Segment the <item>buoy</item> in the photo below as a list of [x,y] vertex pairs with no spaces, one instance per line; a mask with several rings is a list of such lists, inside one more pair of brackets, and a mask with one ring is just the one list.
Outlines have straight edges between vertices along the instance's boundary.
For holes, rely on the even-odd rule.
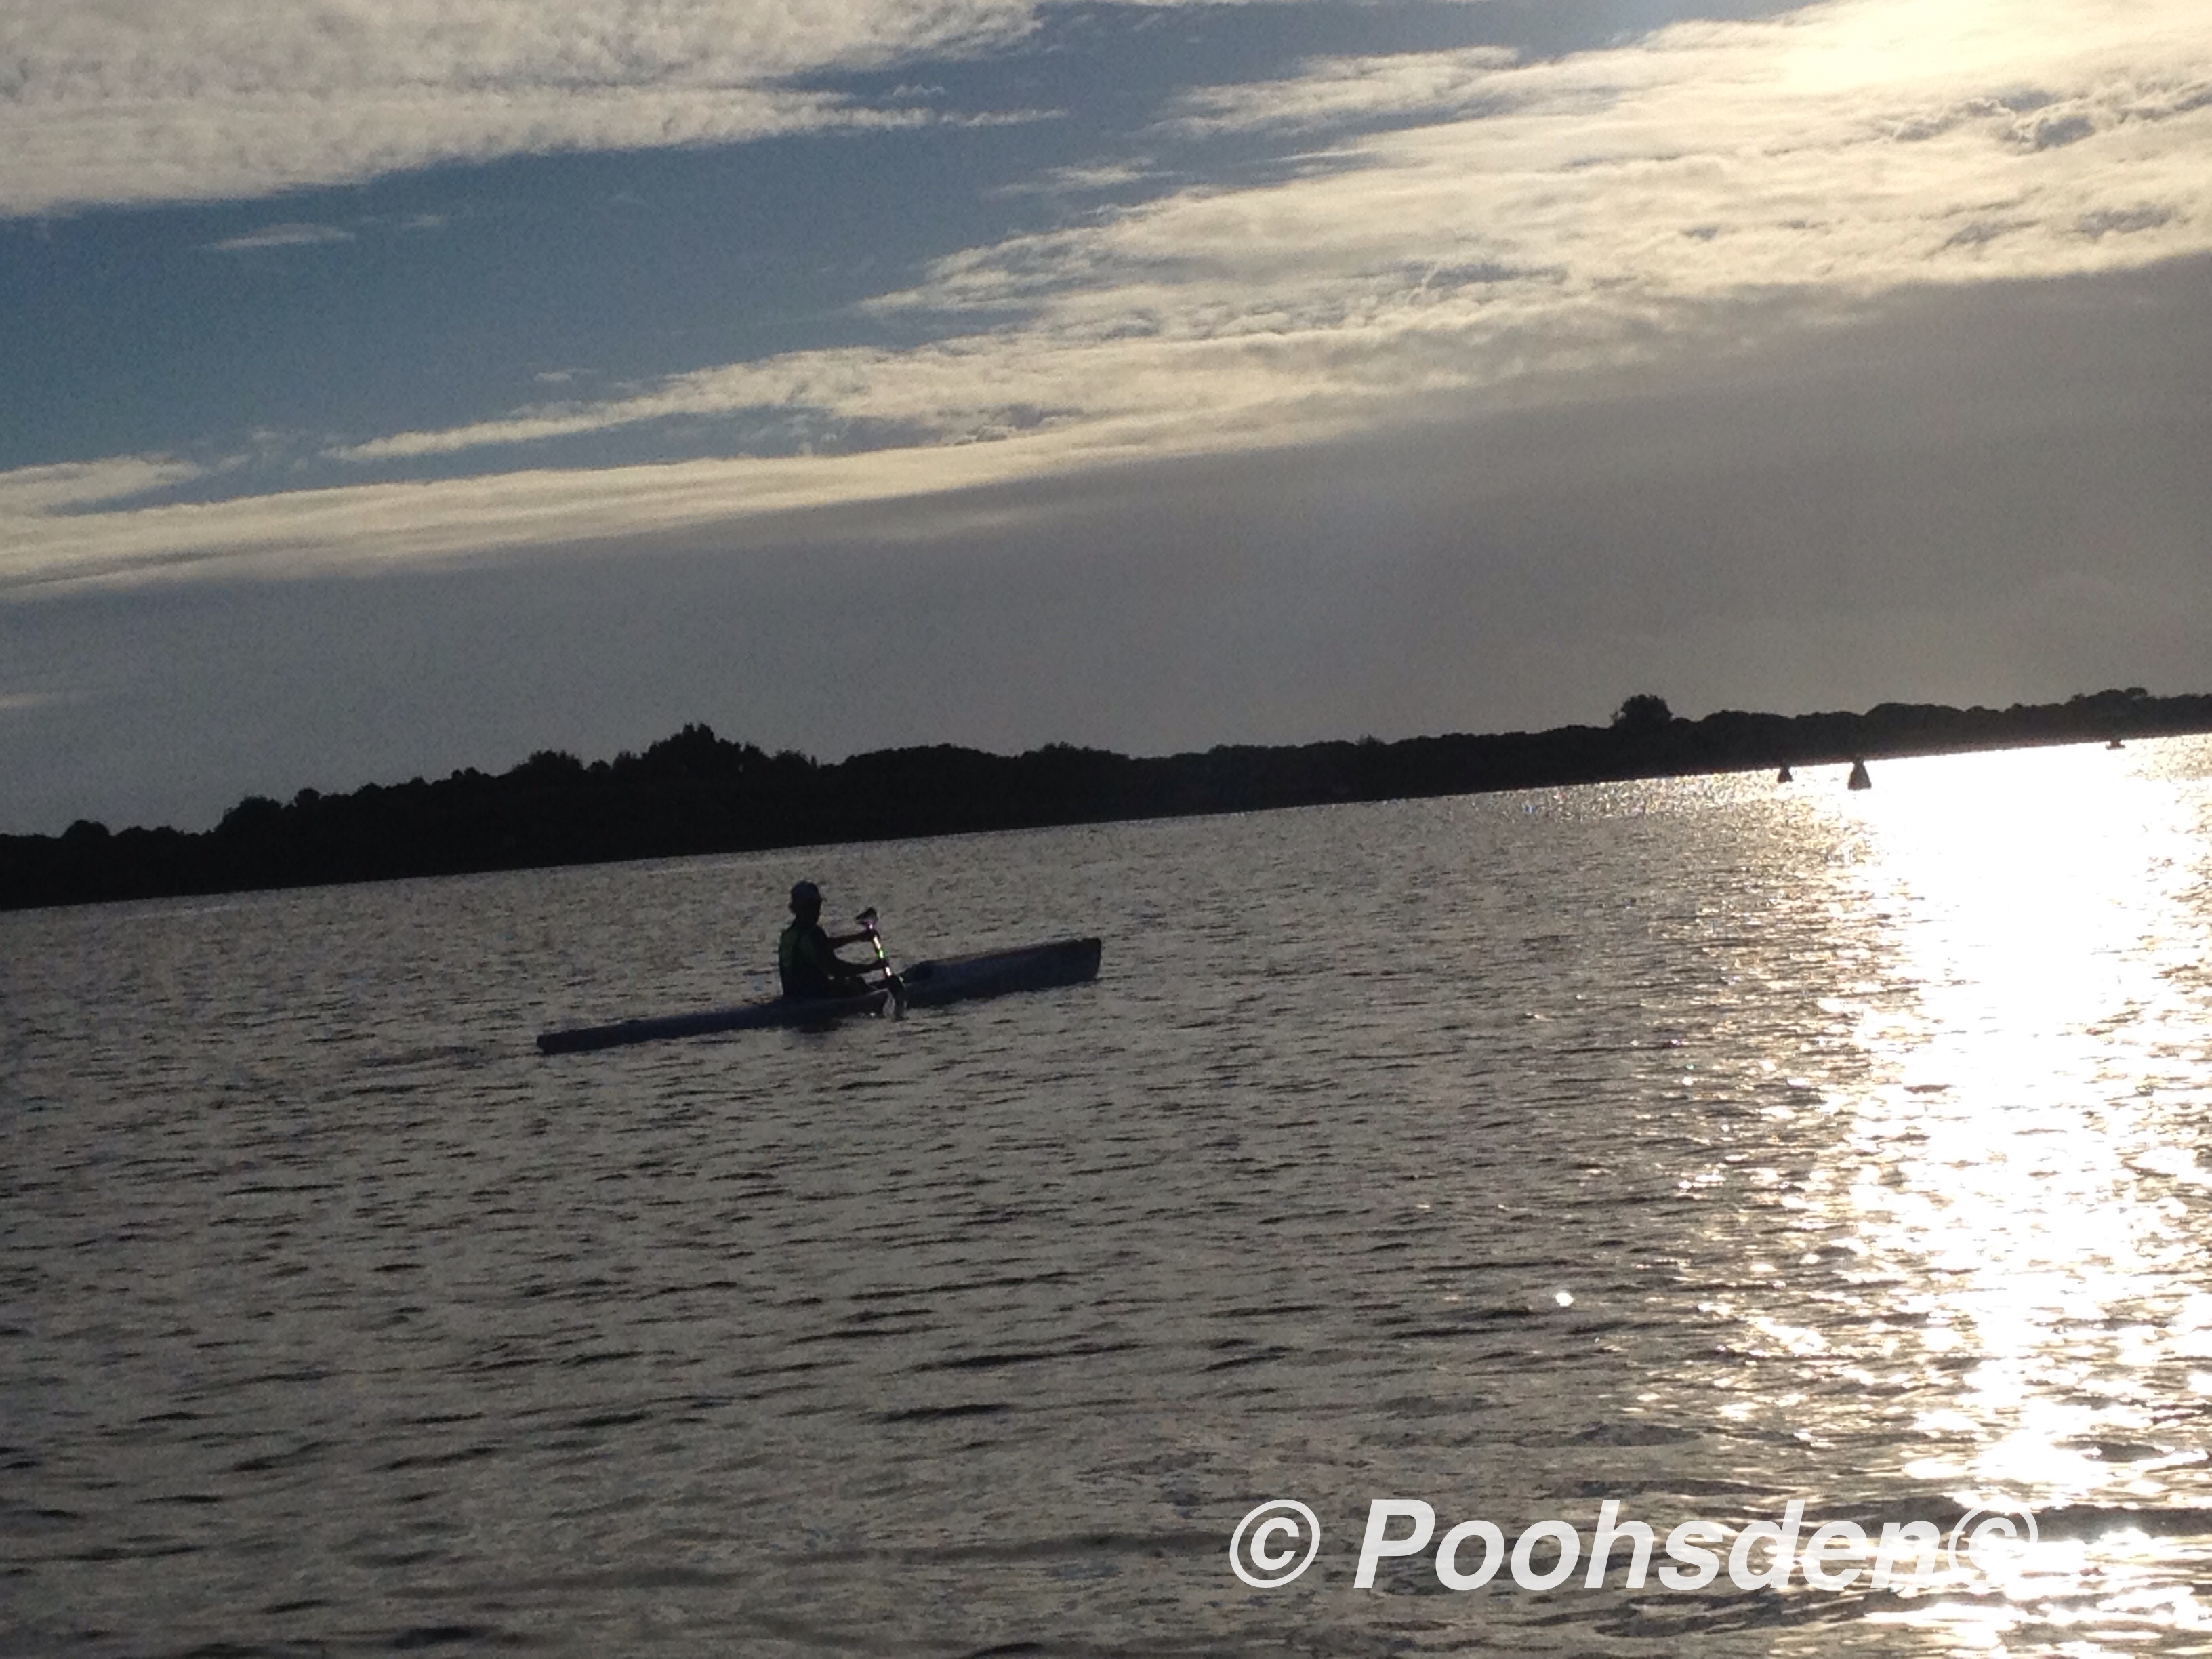
[[1847,783],[1847,787],[1851,790],[1864,790],[1872,787],[1871,781],[1863,759],[1854,759]]
[[1786,784],[1793,781],[1793,775],[1790,768],[1787,763],[1781,765],[1775,781],[1781,784]]

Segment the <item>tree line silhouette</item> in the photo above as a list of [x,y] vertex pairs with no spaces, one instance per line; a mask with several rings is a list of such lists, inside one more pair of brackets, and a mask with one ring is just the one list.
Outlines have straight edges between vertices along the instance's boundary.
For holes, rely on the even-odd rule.
[[2132,688],[1999,710],[1887,702],[1868,711],[1785,715],[1728,710],[1684,720],[1650,693],[1628,698],[1606,727],[1216,749],[1149,758],[1054,744],[1015,757],[946,745],[878,750],[832,763],[724,739],[694,724],[637,753],[590,763],[548,750],[496,776],[477,770],[330,795],[303,788],[288,803],[250,796],[204,833],[75,823],[58,836],[0,836],[0,909],[933,835],[1499,790],[2212,730],[2212,696],[2158,697]]

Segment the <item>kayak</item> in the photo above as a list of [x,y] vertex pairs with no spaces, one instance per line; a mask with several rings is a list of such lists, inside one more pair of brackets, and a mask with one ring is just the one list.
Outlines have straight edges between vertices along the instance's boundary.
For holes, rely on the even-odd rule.
[[544,1032],[536,1040],[542,1053],[550,1054],[592,1050],[658,1039],[734,1030],[825,1025],[848,1017],[879,1013],[889,999],[885,990],[872,990],[859,995],[835,998],[785,998],[680,1015],[627,1020],[611,1024]]
[[[1036,945],[920,962],[902,972],[908,1006],[924,1007],[1079,983],[1096,977],[1103,949],[1099,939],[1064,939]],[[691,1013],[544,1032],[536,1038],[539,1049],[547,1054],[588,1051],[652,1040],[736,1030],[825,1025],[849,1017],[879,1014],[889,1000],[887,990],[872,989],[858,995],[837,998],[784,998]]]

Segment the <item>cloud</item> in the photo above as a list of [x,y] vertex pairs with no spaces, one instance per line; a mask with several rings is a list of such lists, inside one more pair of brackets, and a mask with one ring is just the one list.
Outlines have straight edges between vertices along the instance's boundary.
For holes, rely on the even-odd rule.
[[342,243],[355,240],[353,233],[337,227],[309,223],[279,223],[209,245],[209,252],[228,252]]
[[85,694],[80,691],[40,690],[36,691],[0,692],[0,716],[27,713],[82,700]]
[[1066,229],[1015,238],[941,260],[915,288],[877,301],[881,311],[991,319],[1002,361],[1060,360],[1077,373],[1039,376],[1083,387],[1081,365],[1114,356],[1131,390],[1180,359],[1194,402],[1221,395],[1220,372],[1273,381],[1284,406],[1330,400],[1377,408],[1413,391],[1498,385],[1528,374],[1719,343],[1755,317],[1791,327],[1847,318],[1875,297],[1902,289],[2114,270],[2212,249],[2212,43],[2196,0],[2114,6],[2091,0],[1845,0],[1769,21],[1681,24],[1630,46],[1522,64],[1487,51],[1318,60],[1292,81],[1192,94],[1174,118],[1307,134],[1317,127],[1386,125],[1290,158],[1289,177],[1255,188],[1194,187]]
[[1073,196],[1121,191],[1161,177],[1160,171],[1146,161],[1115,161],[1083,167],[1060,167],[1050,168],[1037,177],[995,186],[991,193],[1002,197],[1047,196]]
[[[1193,94],[1188,118],[1286,128],[1446,115],[1338,144],[1302,175],[1259,190],[1193,189],[1073,231],[1011,241],[942,261],[928,283],[884,304],[962,312],[1015,309],[1064,329],[1098,327],[1109,309],[1164,328],[1218,335],[1282,315],[1406,311],[1436,289],[1407,274],[1467,269],[1524,274],[1508,290],[1517,300],[1631,307],[1777,286],[1844,294],[1999,274],[1984,246],[1974,263],[1938,257],[1969,224],[2000,221],[2021,232],[2002,249],[2004,274],[2041,276],[2195,252],[2212,242],[2212,43],[2194,0],[2117,7],[2093,0],[1850,0],[1763,23],[1679,25],[1632,46],[1519,65],[1484,52],[1319,61],[1294,81]],[[2084,248],[2085,222],[2134,234],[2126,248]],[[1466,321],[1505,298],[1493,282],[1471,295]]]
[[1459,51],[1315,59],[1294,79],[1196,89],[1184,94],[1163,130],[1188,137],[1267,130],[1295,131],[1411,114],[1431,117],[1504,105],[1499,73],[1515,67],[1518,54],[1503,47],[1480,47]]
[[206,577],[353,574],[415,565],[464,562],[506,550],[592,543],[849,503],[896,500],[1079,469],[1155,453],[1149,432],[1120,433],[1107,423],[1058,436],[1041,448],[986,442],[945,450],[905,448],[856,456],[700,461],[607,469],[516,472],[418,483],[385,483],[306,490],[202,503],[145,505],[101,513],[52,510],[124,494],[121,477],[79,487],[50,486],[22,471],[0,474],[0,595],[19,599],[67,591]]
[[534,445],[667,421],[726,421],[738,450],[749,427],[856,453],[319,492],[273,503],[116,511],[101,522],[17,516],[0,582],[51,582],[74,568],[107,580],[210,558],[329,559],[454,556],[467,545],[509,546],[1067,471],[1138,457],[1218,453],[1303,442],[1415,419],[1436,400],[1557,396],[1627,365],[1724,358],[1792,332],[1839,325],[1909,290],[2117,272],[2212,250],[2212,46],[2197,0],[1838,0],[1770,21],[1680,24],[1632,44],[1527,64],[1487,52],[1318,59],[1289,82],[1191,94],[1167,116],[1297,136],[1269,182],[1200,185],[952,255],[869,308],[939,337],[910,348],[823,349],[699,369],[605,397],[535,404],[449,428],[365,437],[329,447],[325,460],[405,468],[481,453],[494,465]]
[[111,0],[106,4],[10,5],[0,18],[0,214],[38,214],[82,204],[253,197],[300,185],[346,182],[436,161],[562,150],[632,149],[737,140],[808,129],[916,123],[928,112],[909,108],[870,109],[825,93],[793,89],[794,78],[932,55],[969,53],[1018,38],[1032,26],[1031,0]]
[[0,526],[25,525],[42,518],[121,501],[191,481],[204,475],[204,468],[161,455],[46,465],[0,472]]
[[1194,94],[1206,119],[1292,125],[1475,107],[1480,112],[1348,140],[1302,173],[1257,188],[1193,187],[1062,230],[1013,238],[939,261],[924,283],[871,307],[969,330],[908,351],[826,350],[696,371],[615,398],[525,408],[499,419],[361,441],[330,452],[341,459],[388,462],[564,438],[672,417],[787,416],[824,429],[866,422],[908,442],[948,443],[1094,421],[1146,424],[1177,448],[1194,416],[1216,434],[1349,423],[1416,393],[1488,386],[1717,340],[1789,295],[1798,322],[1843,318],[1871,296],[1902,287],[2106,270],[2212,248],[2212,46],[2193,29],[2194,0],[2116,10],[2086,0],[1951,0],[1946,6],[1855,0],[1771,23],[1682,25],[1633,46],[1524,66],[1494,51],[1318,60],[1296,82]]

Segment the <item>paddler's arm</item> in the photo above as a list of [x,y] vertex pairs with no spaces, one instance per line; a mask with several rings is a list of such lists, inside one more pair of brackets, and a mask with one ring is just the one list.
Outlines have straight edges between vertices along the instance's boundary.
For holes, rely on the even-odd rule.
[[860,976],[873,975],[881,970],[880,963],[873,958],[855,963],[836,955],[836,947],[860,942],[871,937],[864,932],[842,936],[829,936],[827,941],[830,947],[825,968],[832,975]]
[[851,943],[865,935],[834,938],[828,940],[831,947],[823,967],[833,976],[864,976],[879,972],[879,963],[872,959],[860,963],[851,962],[836,955],[836,946]]

